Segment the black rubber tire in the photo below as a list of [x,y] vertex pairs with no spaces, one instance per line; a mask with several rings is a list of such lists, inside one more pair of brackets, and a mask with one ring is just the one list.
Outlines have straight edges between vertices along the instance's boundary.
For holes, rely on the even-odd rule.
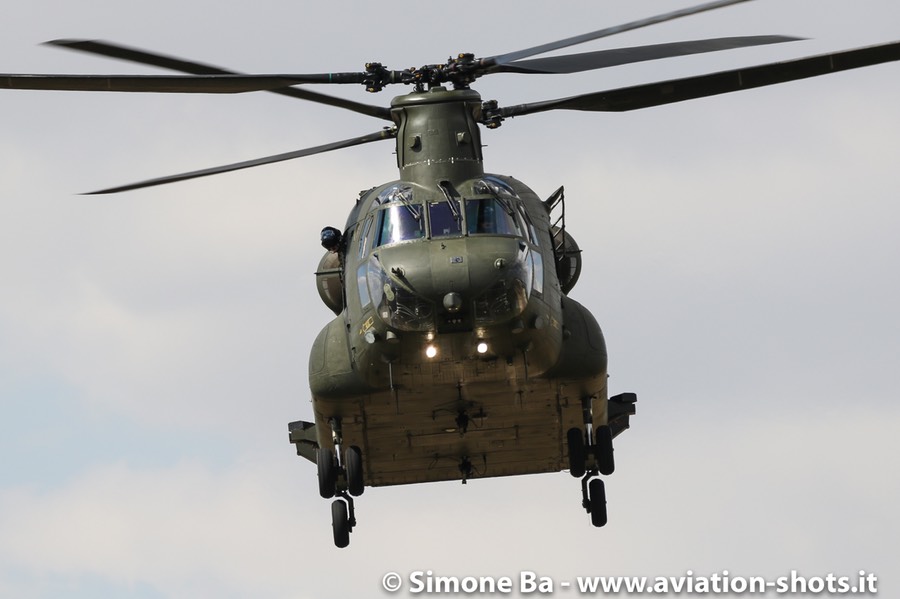
[[595,478],[589,482],[589,503],[592,526],[599,527],[606,525],[607,521],[607,512],[605,488],[604,482],[600,478]]
[[608,425],[597,426],[595,437],[595,457],[599,472],[604,475],[612,475],[615,469],[613,441],[611,429]]
[[317,448],[317,471],[320,496],[326,499],[334,497],[336,493],[337,469],[334,456],[334,451],[329,448]]
[[573,477],[580,478],[586,473],[586,457],[584,437],[584,430],[572,427],[567,432],[567,441],[569,469],[570,473]]
[[332,519],[333,535],[335,546],[339,548],[343,548],[348,546],[350,541],[350,530],[348,508],[346,502],[340,499],[336,499],[332,504]]
[[354,446],[350,446],[345,451],[345,457],[344,464],[346,472],[348,491],[352,496],[356,497],[362,495],[364,491],[364,477],[363,466],[360,447]]

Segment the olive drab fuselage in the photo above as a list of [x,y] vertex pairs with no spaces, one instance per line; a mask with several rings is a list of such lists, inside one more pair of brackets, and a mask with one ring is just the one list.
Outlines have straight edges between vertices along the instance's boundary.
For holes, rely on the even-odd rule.
[[477,117],[482,104],[476,91],[435,89],[394,99],[391,112],[398,127],[397,152],[400,179],[361,193],[346,223],[341,242],[326,253],[317,271],[320,295],[337,315],[316,338],[310,358],[309,371],[319,447],[333,446],[332,422],[339,420],[344,444],[361,448],[367,485],[384,485],[460,478],[460,460],[474,464],[472,475],[493,476],[562,470],[566,465],[565,431],[584,426],[584,410],[591,410],[594,424],[606,424],[606,353],[603,335],[591,313],[563,293],[574,284],[570,270],[558,268],[560,229],[551,225],[551,207],[517,179],[484,173]]

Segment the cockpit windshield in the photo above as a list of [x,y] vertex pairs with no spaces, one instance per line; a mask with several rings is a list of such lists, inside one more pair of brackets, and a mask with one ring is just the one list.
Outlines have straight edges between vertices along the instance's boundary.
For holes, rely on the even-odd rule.
[[429,203],[429,213],[431,229],[431,237],[436,238],[462,235],[462,227],[461,216],[458,209],[454,210],[454,206],[447,201]]
[[368,251],[386,245],[418,239],[460,237],[468,235],[506,235],[522,237],[524,232],[529,232],[527,216],[524,224],[516,196],[505,188],[482,181],[475,191],[480,197],[462,200],[444,189],[446,199],[442,201],[429,200],[424,203],[413,202],[413,190],[409,186],[398,184],[386,189],[379,194],[374,204],[376,209],[369,217],[361,232],[359,244],[360,259]]
[[499,198],[486,198],[488,199],[465,200],[466,211],[467,233],[472,234],[487,234],[522,235],[512,209]]
[[397,242],[421,238],[425,237],[424,221],[420,205],[408,204],[390,206],[378,212],[376,230],[375,247]]

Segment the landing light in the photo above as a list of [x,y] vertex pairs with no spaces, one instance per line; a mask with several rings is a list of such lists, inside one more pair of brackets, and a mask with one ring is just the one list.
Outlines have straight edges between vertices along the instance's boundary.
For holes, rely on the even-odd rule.
[[477,344],[476,349],[479,354],[483,354],[487,352],[488,350],[488,345],[486,342],[482,341]]
[[433,345],[428,345],[426,348],[425,353],[428,358],[434,358],[437,354],[437,348]]

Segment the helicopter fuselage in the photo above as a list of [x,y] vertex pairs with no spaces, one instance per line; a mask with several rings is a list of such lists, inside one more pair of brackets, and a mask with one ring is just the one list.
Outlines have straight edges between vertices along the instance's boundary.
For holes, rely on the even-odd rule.
[[578,273],[564,266],[580,258],[560,226],[551,224],[551,204],[540,200],[532,190],[513,178],[483,173],[477,118],[482,103],[476,91],[438,89],[397,98],[393,104],[401,178],[362,193],[348,219],[340,241],[325,254],[318,271],[320,294],[337,315],[320,333],[311,352],[309,370],[319,447],[333,447],[336,440],[361,448],[367,485],[384,485],[485,476],[561,471],[567,464],[566,430],[607,423],[606,352],[603,334],[591,313],[566,295]]

